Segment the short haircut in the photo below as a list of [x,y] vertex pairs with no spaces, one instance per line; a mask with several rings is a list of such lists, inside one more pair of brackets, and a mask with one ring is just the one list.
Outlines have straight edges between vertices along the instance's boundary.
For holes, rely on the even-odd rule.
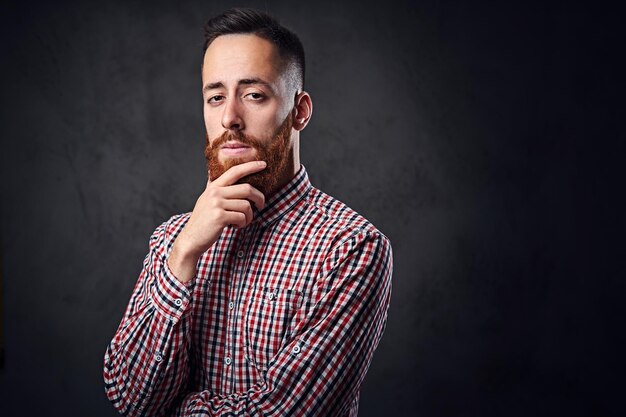
[[210,44],[219,36],[231,34],[254,34],[270,42],[276,46],[279,55],[286,65],[290,81],[298,91],[304,88],[305,70],[305,58],[303,45],[297,35],[280,24],[276,19],[265,13],[249,8],[232,8],[208,20],[205,26],[205,40],[203,52],[207,50]]

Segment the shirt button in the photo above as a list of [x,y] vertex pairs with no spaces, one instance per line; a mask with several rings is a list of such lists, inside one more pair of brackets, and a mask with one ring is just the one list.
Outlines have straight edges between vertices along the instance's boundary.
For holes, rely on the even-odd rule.
[[162,361],[162,357],[160,353],[157,353],[155,356],[155,360],[158,362],[161,362]]
[[229,308],[232,309],[234,308],[234,302],[230,301],[232,302],[229,302]]
[[270,292],[268,295],[269,300],[273,300],[274,296],[274,293]]
[[237,256],[239,258],[243,258],[244,256],[244,252],[245,251],[242,250],[238,251]]
[[231,359],[230,357],[226,357],[225,359],[225,363],[226,365],[230,365],[231,363]]
[[292,349],[292,353],[294,354],[298,354],[301,350],[300,346],[297,343]]
[[182,300],[180,299],[175,299],[174,303],[175,303],[176,306],[181,306],[182,304]]

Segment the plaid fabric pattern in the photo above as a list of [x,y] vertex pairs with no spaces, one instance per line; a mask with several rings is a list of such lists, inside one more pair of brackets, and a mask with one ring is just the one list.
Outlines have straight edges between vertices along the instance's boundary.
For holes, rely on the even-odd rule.
[[196,278],[185,284],[177,280],[167,266],[166,260],[175,238],[187,222],[190,213],[175,216],[158,227],[150,238],[148,255],[122,321],[105,354],[104,375],[106,392],[113,405],[126,416],[357,416],[359,389],[385,326],[391,290],[392,256],[389,240],[362,217],[342,203],[311,186],[303,166],[294,179],[268,201],[264,210],[257,212],[254,221],[244,229],[226,228],[218,240],[198,261]]

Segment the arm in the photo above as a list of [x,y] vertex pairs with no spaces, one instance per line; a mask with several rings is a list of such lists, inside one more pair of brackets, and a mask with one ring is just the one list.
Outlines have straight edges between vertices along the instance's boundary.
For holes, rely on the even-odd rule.
[[173,218],[156,229],[150,239],[150,250],[145,259],[141,273],[124,316],[116,333],[106,351],[104,371],[105,388],[108,398],[121,413],[128,416],[156,415],[158,410],[166,409],[180,391],[187,379],[189,370],[188,362],[190,315],[187,310],[194,284],[193,280],[186,284],[179,282],[170,271],[166,261],[168,242],[168,224],[179,230],[189,216],[181,216]]
[[290,342],[276,356],[270,363],[263,383],[243,395],[219,396],[207,391],[191,393],[186,396],[173,414],[179,416],[341,416],[347,410],[359,389],[384,329],[390,297],[392,265],[391,248],[387,239],[378,233],[359,232],[339,244],[327,258],[310,301],[314,306],[310,313],[298,322]]
[[213,245],[228,224],[244,228],[252,219],[251,201],[259,207],[264,206],[264,196],[257,190],[245,184],[234,185],[241,177],[265,169],[266,163],[254,161],[232,167],[216,180],[208,182],[205,190],[198,199],[191,215],[178,216],[156,229],[150,240],[150,250],[144,262],[143,268],[122,321],[106,352],[104,369],[105,389],[110,400],[121,413],[128,416],[152,416],[165,411],[186,384],[189,373],[189,336],[191,316],[188,310],[195,281],[196,265],[200,256]]

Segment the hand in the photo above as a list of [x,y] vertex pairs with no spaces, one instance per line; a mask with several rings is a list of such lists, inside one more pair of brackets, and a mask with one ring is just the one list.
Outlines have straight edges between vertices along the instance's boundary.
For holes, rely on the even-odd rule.
[[226,226],[231,225],[241,228],[246,226],[253,220],[252,203],[260,210],[264,207],[265,197],[260,191],[248,184],[234,184],[240,179],[250,174],[263,170],[266,166],[265,161],[252,161],[231,167],[218,178],[213,181],[208,181],[206,189],[200,196],[186,225],[175,241],[168,262],[171,272],[182,282],[187,282],[195,276],[196,265],[200,256],[214,244]]

